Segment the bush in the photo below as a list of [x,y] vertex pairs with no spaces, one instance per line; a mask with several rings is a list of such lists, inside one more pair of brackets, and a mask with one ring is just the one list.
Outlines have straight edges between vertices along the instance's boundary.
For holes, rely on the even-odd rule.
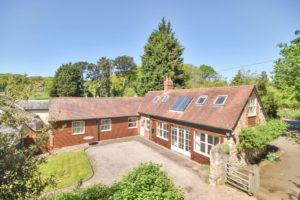
[[116,183],[112,186],[112,190],[113,194],[110,198],[116,200],[126,199],[139,200],[150,199],[154,199],[158,200],[162,199],[176,200],[183,199],[183,195],[181,191],[176,188],[172,182],[167,176],[165,172],[161,171],[159,165],[151,163],[142,163],[127,175],[123,177],[121,181]]
[[287,130],[288,126],[284,121],[274,119],[264,123],[266,124],[258,125],[257,127],[247,128],[242,129],[239,136],[240,140],[238,147],[241,151],[241,149],[248,150],[255,149],[260,150],[266,147],[268,145],[267,144],[281,135]]
[[49,200],[104,200],[108,199],[110,195],[110,188],[104,185],[93,185],[93,186],[86,188],[82,189],[78,189],[75,191],[71,192],[67,192],[54,196],[47,198]]
[[300,109],[290,109],[284,108],[286,109],[280,109],[278,113],[279,116],[283,118],[290,119],[300,120]]

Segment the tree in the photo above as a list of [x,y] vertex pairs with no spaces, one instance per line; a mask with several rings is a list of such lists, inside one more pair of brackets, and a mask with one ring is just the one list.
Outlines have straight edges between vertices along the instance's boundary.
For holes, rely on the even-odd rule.
[[99,95],[102,97],[109,97],[110,95],[111,82],[110,78],[111,72],[112,64],[111,60],[107,59],[106,57],[101,57],[97,63],[97,66],[100,71],[101,71],[102,75],[100,80]]
[[[27,149],[22,148],[21,143],[24,133],[19,128],[28,120],[28,116],[24,112],[20,112],[15,103],[17,98],[25,96],[24,91],[20,91],[14,90],[15,93],[11,93],[6,97],[0,99],[0,106],[2,111],[0,114],[0,183],[0,199],[34,199],[39,196],[46,187],[53,185],[55,184],[53,177],[49,177],[42,180],[41,178],[41,174],[38,168],[41,163],[45,162],[44,158],[36,156],[37,148],[35,145]],[[4,127],[10,127],[8,128],[2,128]]]
[[211,66],[207,65],[204,65],[204,64],[200,66],[198,70],[199,72],[199,77],[198,81],[201,83],[203,83],[205,81],[215,81],[217,79],[218,75],[216,71]]
[[184,87],[184,74],[182,69],[183,63],[183,58],[181,57],[184,49],[179,42],[177,38],[175,38],[175,34],[172,29],[170,22],[166,22],[164,18],[163,18],[157,29],[152,32],[149,38],[147,43],[144,48],[144,53],[142,57],[142,65],[141,72],[142,76],[140,79],[139,89],[138,91],[139,95],[143,95],[150,90],[159,90],[163,89],[163,84],[165,76],[170,76],[174,83],[175,87]]
[[[300,38],[299,36],[292,40],[289,45],[285,43],[282,43],[277,46],[280,48],[280,53],[282,57],[278,59],[275,63],[274,70],[273,72],[274,76],[273,78],[275,86],[279,89],[283,90],[284,92],[288,93],[291,98],[296,100],[300,103],[300,78],[299,80],[300,74]],[[297,36],[297,31],[296,34]]]
[[235,76],[231,82],[230,85],[235,85],[233,86],[240,85],[255,84],[256,82],[257,77],[256,73],[253,73],[249,70],[245,71],[247,70],[238,70],[237,74]]
[[268,82],[269,82],[267,73],[266,71],[262,71],[260,75],[258,76],[257,85],[258,91],[261,96],[263,96],[267,94],[267,86]]
[[123,82],[122,87],[123,85],[122,92],[123,94],[127,83],[126,82],[126,77],[132,70],[132,69],[136,67],[136,65],[132,57],[127,56],[123,55],[125,56],[120,56],[114,59],[113,63],[116,75],[119,76],[121,76],[123,78]]
[[84,90],[83,86],[84,82],[83,75],[83,71],[81,67],[83,65],[81,65],[69,63],[68,64],[64,64],[60,67],[59,68],[55,74],[55,75],[52,88],[50,92],[50,96],[73,96],[78,97],[83,96]]

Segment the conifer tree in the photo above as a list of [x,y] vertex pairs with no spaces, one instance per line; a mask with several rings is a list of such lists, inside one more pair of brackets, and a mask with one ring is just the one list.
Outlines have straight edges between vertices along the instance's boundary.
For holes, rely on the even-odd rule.
[[141,77],[138,91],[137,91],[139,95],[143,95],[150,90],[159,90],[163,89],[163,84],[165,76],[170,76],[173,80],[175,87],[184,87],[184,82],[183,61],[182,54],[184,49],[180,43],[176,37],[175,39],[175,34],[172,29],[170,21],[168,22],[163,18],[157,29],[153,31],[149,38],[147,43],[144,48],[144,53],[142,57]]
[[100,82],[99,95],[102,97],[109,97],[110,95],[111,82],[110,78],[111,72],[112,61],[105,57],[101,57],[103,58],[100,58],[97,64],[100,71],[102,71],[102,76]]

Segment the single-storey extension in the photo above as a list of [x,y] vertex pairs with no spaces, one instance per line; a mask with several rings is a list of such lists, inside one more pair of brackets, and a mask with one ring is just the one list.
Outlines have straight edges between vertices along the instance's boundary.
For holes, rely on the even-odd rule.
[[265,114],[256,87],[252,85],[228,87],[199,88],[195,89],[173,89],[173,83],[170,78],[166,78],[163,91],[150,91],[143,98],[137,97],[87,98],[74,97],[58,98],[51,98],[49,105],[49,122],[54,126],[54,131],[51,137],[50,143],[53,148],[58,148],[82,143],[99,141],[129,136],[138,135],[155,142],[165,147],[178,152],[200,163],[209,163],[210,151],[213,145],[221,143],[230,138],[234,138],[238,139],[238,135],[242,127],[253,126],[265,121]]

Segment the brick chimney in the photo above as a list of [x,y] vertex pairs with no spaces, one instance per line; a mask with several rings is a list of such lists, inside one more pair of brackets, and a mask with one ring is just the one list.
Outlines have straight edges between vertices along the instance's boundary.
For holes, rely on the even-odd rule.
[[165,92],[169,90],[172,90],[173,88],[173,82],[171,78],[167,76],[165,79],[164,84],[164,90]]

